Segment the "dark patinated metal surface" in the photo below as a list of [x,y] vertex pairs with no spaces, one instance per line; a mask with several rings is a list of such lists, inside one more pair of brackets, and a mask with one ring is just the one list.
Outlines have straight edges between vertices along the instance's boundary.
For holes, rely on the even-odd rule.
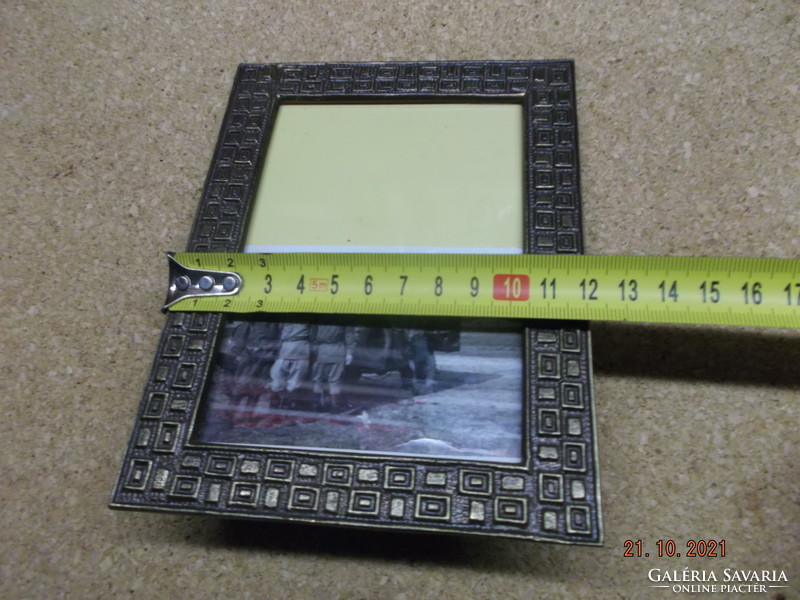
[[[427,458],[372,456],[338,452],[192,445],[189,441],[212,362],[222,315],[202,313],[169,313],[110,505],[115,508],[201,513],[240,518],[299,521],[364,527],[492,535],[569,543],[600,544],[602,537],[589,335],[586,327],[556,323],[540,324],[526,330],[527,360],[523,461],[521,465],[482,463]],[[523,103],[525,128],[525,251],[536,253],[581,253],[582,244],[574,70],[571,61],[479,61],[469,62],[243,65],[238,69],[187,251],[240,251],[257,177],[280,102],[392,101],[506,101]]]

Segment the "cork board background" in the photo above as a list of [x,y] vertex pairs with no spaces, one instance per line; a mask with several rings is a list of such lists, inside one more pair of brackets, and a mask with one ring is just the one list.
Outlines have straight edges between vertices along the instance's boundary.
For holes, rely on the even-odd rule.
[[[763,569],[784,571],[790,586],[741,597],[797,598],[800,593],[800,336],[797,331],[593,324],[598,431],[606,543],[601,549],[498,540],[372,533],[323,528],[234,523],[206,518],[111,511],[106,507],[162,324],[165,265],[162,252],[184,248],[237,62],[571,58],[575,59],[587,253],[799,257],[800,241],[800,15],[796,1],[678,3],[602,2],[264,2],[214,3],[70,1],[35,3],[10,0],[0,5],[0,130],[2,145],[0,242],[2,361],[0,442],[0,596],[7,598],[282,598],[286,599],[547,598],[662,598],[682,595],[649,587],[648,570],[683,570]],[[640,539],[652,553],[658,539],[726,539],[726,558],[623,558],[626,539]]]

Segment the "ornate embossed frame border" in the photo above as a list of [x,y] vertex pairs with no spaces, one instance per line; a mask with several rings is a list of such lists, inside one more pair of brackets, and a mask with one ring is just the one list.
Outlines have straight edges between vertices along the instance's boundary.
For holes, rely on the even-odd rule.
[[[601,544],[602,536],[589,333],[585,327],[560,323],[537,323],[526,331],[526,369],[522,464],[516,465],[409,457],[345,454],[336,452],[190,445],[188,441],[212,361],[222,316],[203,313],[169,313],[110,505],[117,508],[209,514],[227,517],[300,521],[363,527],[492,535],[567,543]],[[287,102],[511,102],[523,104],[525,149],[524,250],[536,253],[580,253],[582,245],[574,71],[572,61],[466,62],[241,65],[238,70],[188,246],[189,251],[240,251],[259,173],[279,104]]]

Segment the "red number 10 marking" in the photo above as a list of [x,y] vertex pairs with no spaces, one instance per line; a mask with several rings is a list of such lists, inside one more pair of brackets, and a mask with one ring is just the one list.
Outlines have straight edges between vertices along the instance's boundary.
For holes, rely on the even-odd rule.
[[493,299],[507,301],[528,301],[530,293],[530,279],[528,275],[500,274],[495,274],[493,280]]

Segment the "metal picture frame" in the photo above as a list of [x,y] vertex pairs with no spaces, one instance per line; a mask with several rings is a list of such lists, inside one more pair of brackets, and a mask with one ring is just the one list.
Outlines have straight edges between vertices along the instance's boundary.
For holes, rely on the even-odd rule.
[[[204,313],[169,313],[110,503],[112,508],[207,514],[233,518],[292,521],[397,530],[487,535],[545,541],[599,545],[603,541],[589,332],[585,324],[532,322],[524,331],[525,361],[521,463],[502,463],[446,458],[239,445],[235,446],[192,444],[192,433],[216,355],[223,315]],[[187,249],[192,252],[241,250],[259,174],[279,106],[284,103],[389,102],[506,102],[522,104],[524,129],[524,251],[535,253],[581,253],[582,245],[574,65],[571,61],[508,61],[239,65]]]

